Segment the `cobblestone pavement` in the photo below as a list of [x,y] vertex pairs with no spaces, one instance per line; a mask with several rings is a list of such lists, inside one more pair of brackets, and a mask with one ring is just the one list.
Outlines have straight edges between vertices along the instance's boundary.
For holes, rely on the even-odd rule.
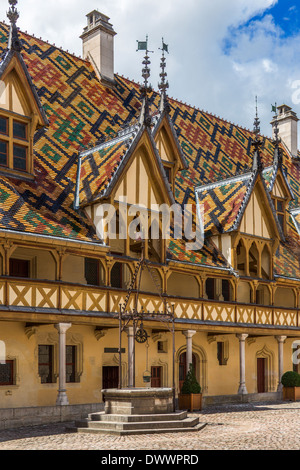
[[25,427],[13,430],[0,431],[0,450],[125,450],[182,450],[186,451],[197,450],[300,450],[300,402],[278,402],[274,404],[267,403],[225,406],[206,409],[200,414],[200,421],[208,424],[200,432],[184,433],[148,434],[149,435],[119,437],[109,435],[81,434],[66,432],[66,424],[62,423],[40,426]]

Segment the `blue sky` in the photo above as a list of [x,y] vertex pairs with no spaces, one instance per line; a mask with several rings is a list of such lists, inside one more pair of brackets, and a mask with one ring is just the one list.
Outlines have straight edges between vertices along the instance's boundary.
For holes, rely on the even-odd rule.
[[[81,56],[81,43],[80,36],[86,23],[86,14],[95,8],[109,16],[117,34],[115,38],[115,72],[137,81],[141,81],[142,53],[136,53],[136,40],[143,40],[148,33],[150,47],[155,52],[151,56],[151,83],[156,90],[159,79],[160,48],[162,36],[169,45],[170,54],[166,57],[170,96],[247,128],[252,128],[255,111],[255,98],[257,94],[262,133],[269,136],[271,132],[271,104],[288,104],[300,115],[300,0],[184,0],[112,0],[48,0],[44,2],[33,0],[19,0],[18,5],[20,16],[18,23],[21,29]],[[9,3],[5,0],[0,1],[0,19],[5,21]]]
[[[300,4],[299,0],[279,0],[276,4],[261,15],[264,16],[267,14],[271,14],[273,17],[275,22],[282,30],[282,34],[287,37],[288,36],[292,36],[298,33],[300,29],[300,22],[299,18],[300,8]],[[252,21],[259,18],[259,16],[255,16]]]

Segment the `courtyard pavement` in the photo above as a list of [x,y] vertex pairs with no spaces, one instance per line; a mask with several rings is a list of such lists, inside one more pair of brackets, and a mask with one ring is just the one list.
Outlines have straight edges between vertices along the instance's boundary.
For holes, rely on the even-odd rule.
[[245,404],[208,408],[199,414],[201,422],[208,423],[203,429],[197,432],[156,434],[120,437],[110,435],[69,433],[66,429],[66,423],[27,427],[12,430],[0,431],[0,450],[77,450],[135,451],[139,450],[168,451],[231,450],[300,450],[300,402],[277,402],[275,403]]

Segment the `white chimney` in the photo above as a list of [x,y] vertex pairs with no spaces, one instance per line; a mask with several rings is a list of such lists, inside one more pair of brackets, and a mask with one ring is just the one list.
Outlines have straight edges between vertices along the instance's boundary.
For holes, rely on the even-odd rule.
[[95,10],[87,15],[87,25],[84,29],[83,34],[80,36],[83,42],[83,58],[89,60],[93,66],[96,74],[101,81],[107,85],[110,86],[114,85],[114,37],[116,33],[109,21],[110,18],[96,10]]
[[[294,111],[287,105],[283,104],[283,105],[277,107],[278,113],[277,121],[278,125],[279,136],[282,140],[290,152],[291,152],[292,156],[297,157],[298,149],[298,135],[297,128],[299,119]],[[274,137],[274,131],[276,119],[274,118],[271,122],[273,130],[273,139]]]

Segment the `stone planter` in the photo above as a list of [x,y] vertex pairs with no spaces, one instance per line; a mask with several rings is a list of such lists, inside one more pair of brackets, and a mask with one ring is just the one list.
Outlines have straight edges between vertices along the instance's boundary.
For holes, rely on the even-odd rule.
[[296,401],[300,400],[300,387],[283,387],[283,399],[285,400]]
[[202,408],[202,395],[201,393],[199,394],[179,394],[178,397],[178,405],[180,410],[188,410],[192,412],[195,410],[201,410]]

